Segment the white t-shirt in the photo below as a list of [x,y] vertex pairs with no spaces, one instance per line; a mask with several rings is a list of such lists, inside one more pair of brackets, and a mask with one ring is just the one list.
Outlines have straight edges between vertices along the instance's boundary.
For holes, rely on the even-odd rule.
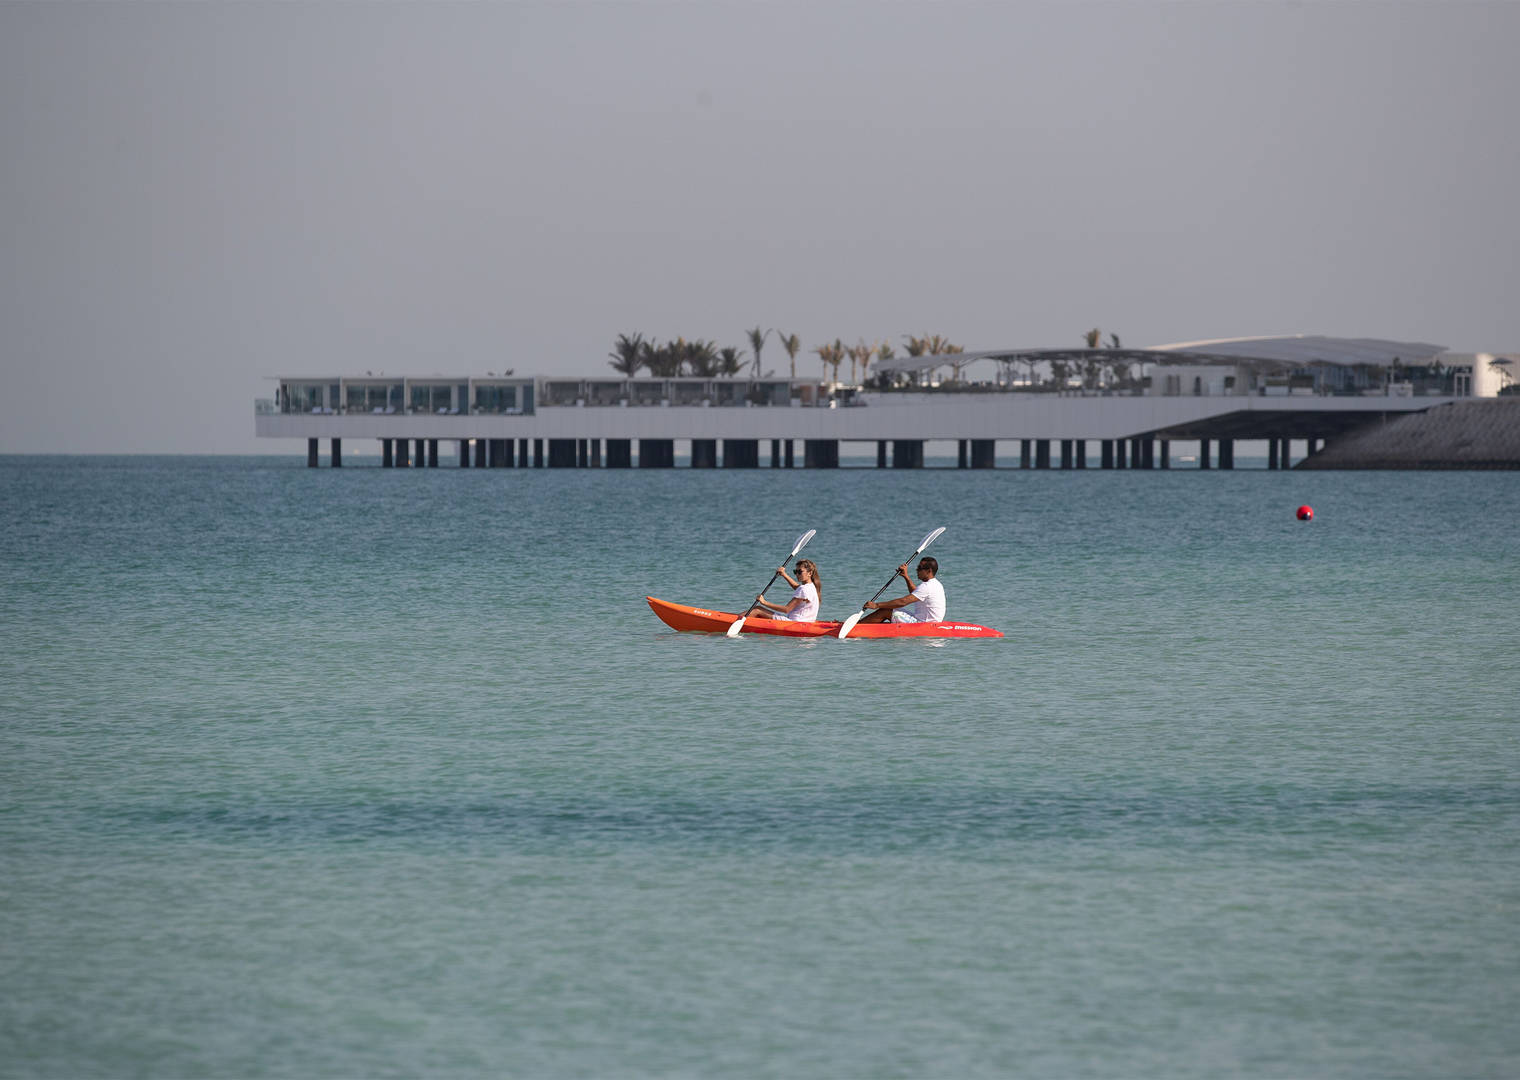
[[916,602],[898,610],[905,612],[914,622],[939,622],[944,620],[946,603],[943,586],[936,577],[918,584],[911,594],[918,598]]
[[802,598],[805,602],[789,614],[775,613],[774,619],[790,621],[817,621],[819,609],[819,596],[815,585],[810,582],[804,582],[793,591],[792,598]]

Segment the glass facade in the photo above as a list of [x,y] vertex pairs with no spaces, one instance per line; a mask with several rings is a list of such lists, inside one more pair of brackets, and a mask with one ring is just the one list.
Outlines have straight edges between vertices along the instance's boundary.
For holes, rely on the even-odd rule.
[[535,383],[523,378],[509,382],[428,382],[369,378],[350,380],[282,380],[270,407],[276,412],[303,414],[393,414],[454,415],[471,411],[482,414],[511,415],[533,414],[536,395],[555,406],[617,407],[626,404],[636,406],[719,406],[788,405],[791,394],[790,383],[783,380],[631,379],[542,379]]
[[448,384],[413,383],[410,387],[411,402],[410,407],[414,413],[448,414],[455,408],[453,400],[453,387]]
[[630,405],[643,406],[660,406],[667,398],[667,389],[664,381],[643,380],[629,382],[629,397]]
[[547,406],[574,406],[578,400],[583,400],[583,389],[581,381],[553,380],[545,380],[542,389],[542,401]]
[[350,385],[346,387],[345,407],[348,413],[385,413],[388,409],[394,412],[401,393],[401,383],[391,384],[372,384]]
[[515,411],[518,407],[518,388],[514,386],[489,385],[475,387],[475,412],[486,414],[505,414]]

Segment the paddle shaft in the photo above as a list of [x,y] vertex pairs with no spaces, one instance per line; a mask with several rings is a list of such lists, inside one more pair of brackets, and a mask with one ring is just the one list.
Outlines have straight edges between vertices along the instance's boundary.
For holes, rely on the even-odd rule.
[[[778,570],[772,577],[768,583],[759,595],[763,598],[764,595],[780,576],[780,571]],[[753,604],[749,605],[753,607]]]
[[[875,602],[900,574],[895,571],[888,580],[866,603]],[[919,548],[907,558],[910,559],[921,552],[923,548]],[[862,612],[866,609],[862,604]],[[910,585],[910,593],[911,591],[911,583]]]

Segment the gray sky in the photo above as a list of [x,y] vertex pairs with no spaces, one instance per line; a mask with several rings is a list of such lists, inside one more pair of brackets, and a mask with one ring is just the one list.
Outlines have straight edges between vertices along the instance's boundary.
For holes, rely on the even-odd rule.
[[[5,386],[0,452],[294,452],[289,442],[254,440],[252,399],[272,393],[265,375],[313,373],[602,373],[617,333],[710,338],[737,347],[756,323],[801,335],[800,372],[816,373],[815,344],[938,332],[969,348],[1073,344],[1093,325],[1133,346],[1217,336],[1303,332],[1427,340],[1466,350],[1520,350],[1520,123],[1515,120],[1520,4],[1408,3],[810,3],[0,3],[0,339]],[[771,339],[763,363],[784,372],[787,358]]]

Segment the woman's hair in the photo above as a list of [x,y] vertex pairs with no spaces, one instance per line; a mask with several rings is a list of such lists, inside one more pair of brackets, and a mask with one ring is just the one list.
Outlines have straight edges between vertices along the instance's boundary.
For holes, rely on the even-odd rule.
[[796,568],[799,575],[805,567],[810,573],[812,577],[813,583],[821,599],[821,581],[816,563],[809,559],[802,559],[797,561]]

